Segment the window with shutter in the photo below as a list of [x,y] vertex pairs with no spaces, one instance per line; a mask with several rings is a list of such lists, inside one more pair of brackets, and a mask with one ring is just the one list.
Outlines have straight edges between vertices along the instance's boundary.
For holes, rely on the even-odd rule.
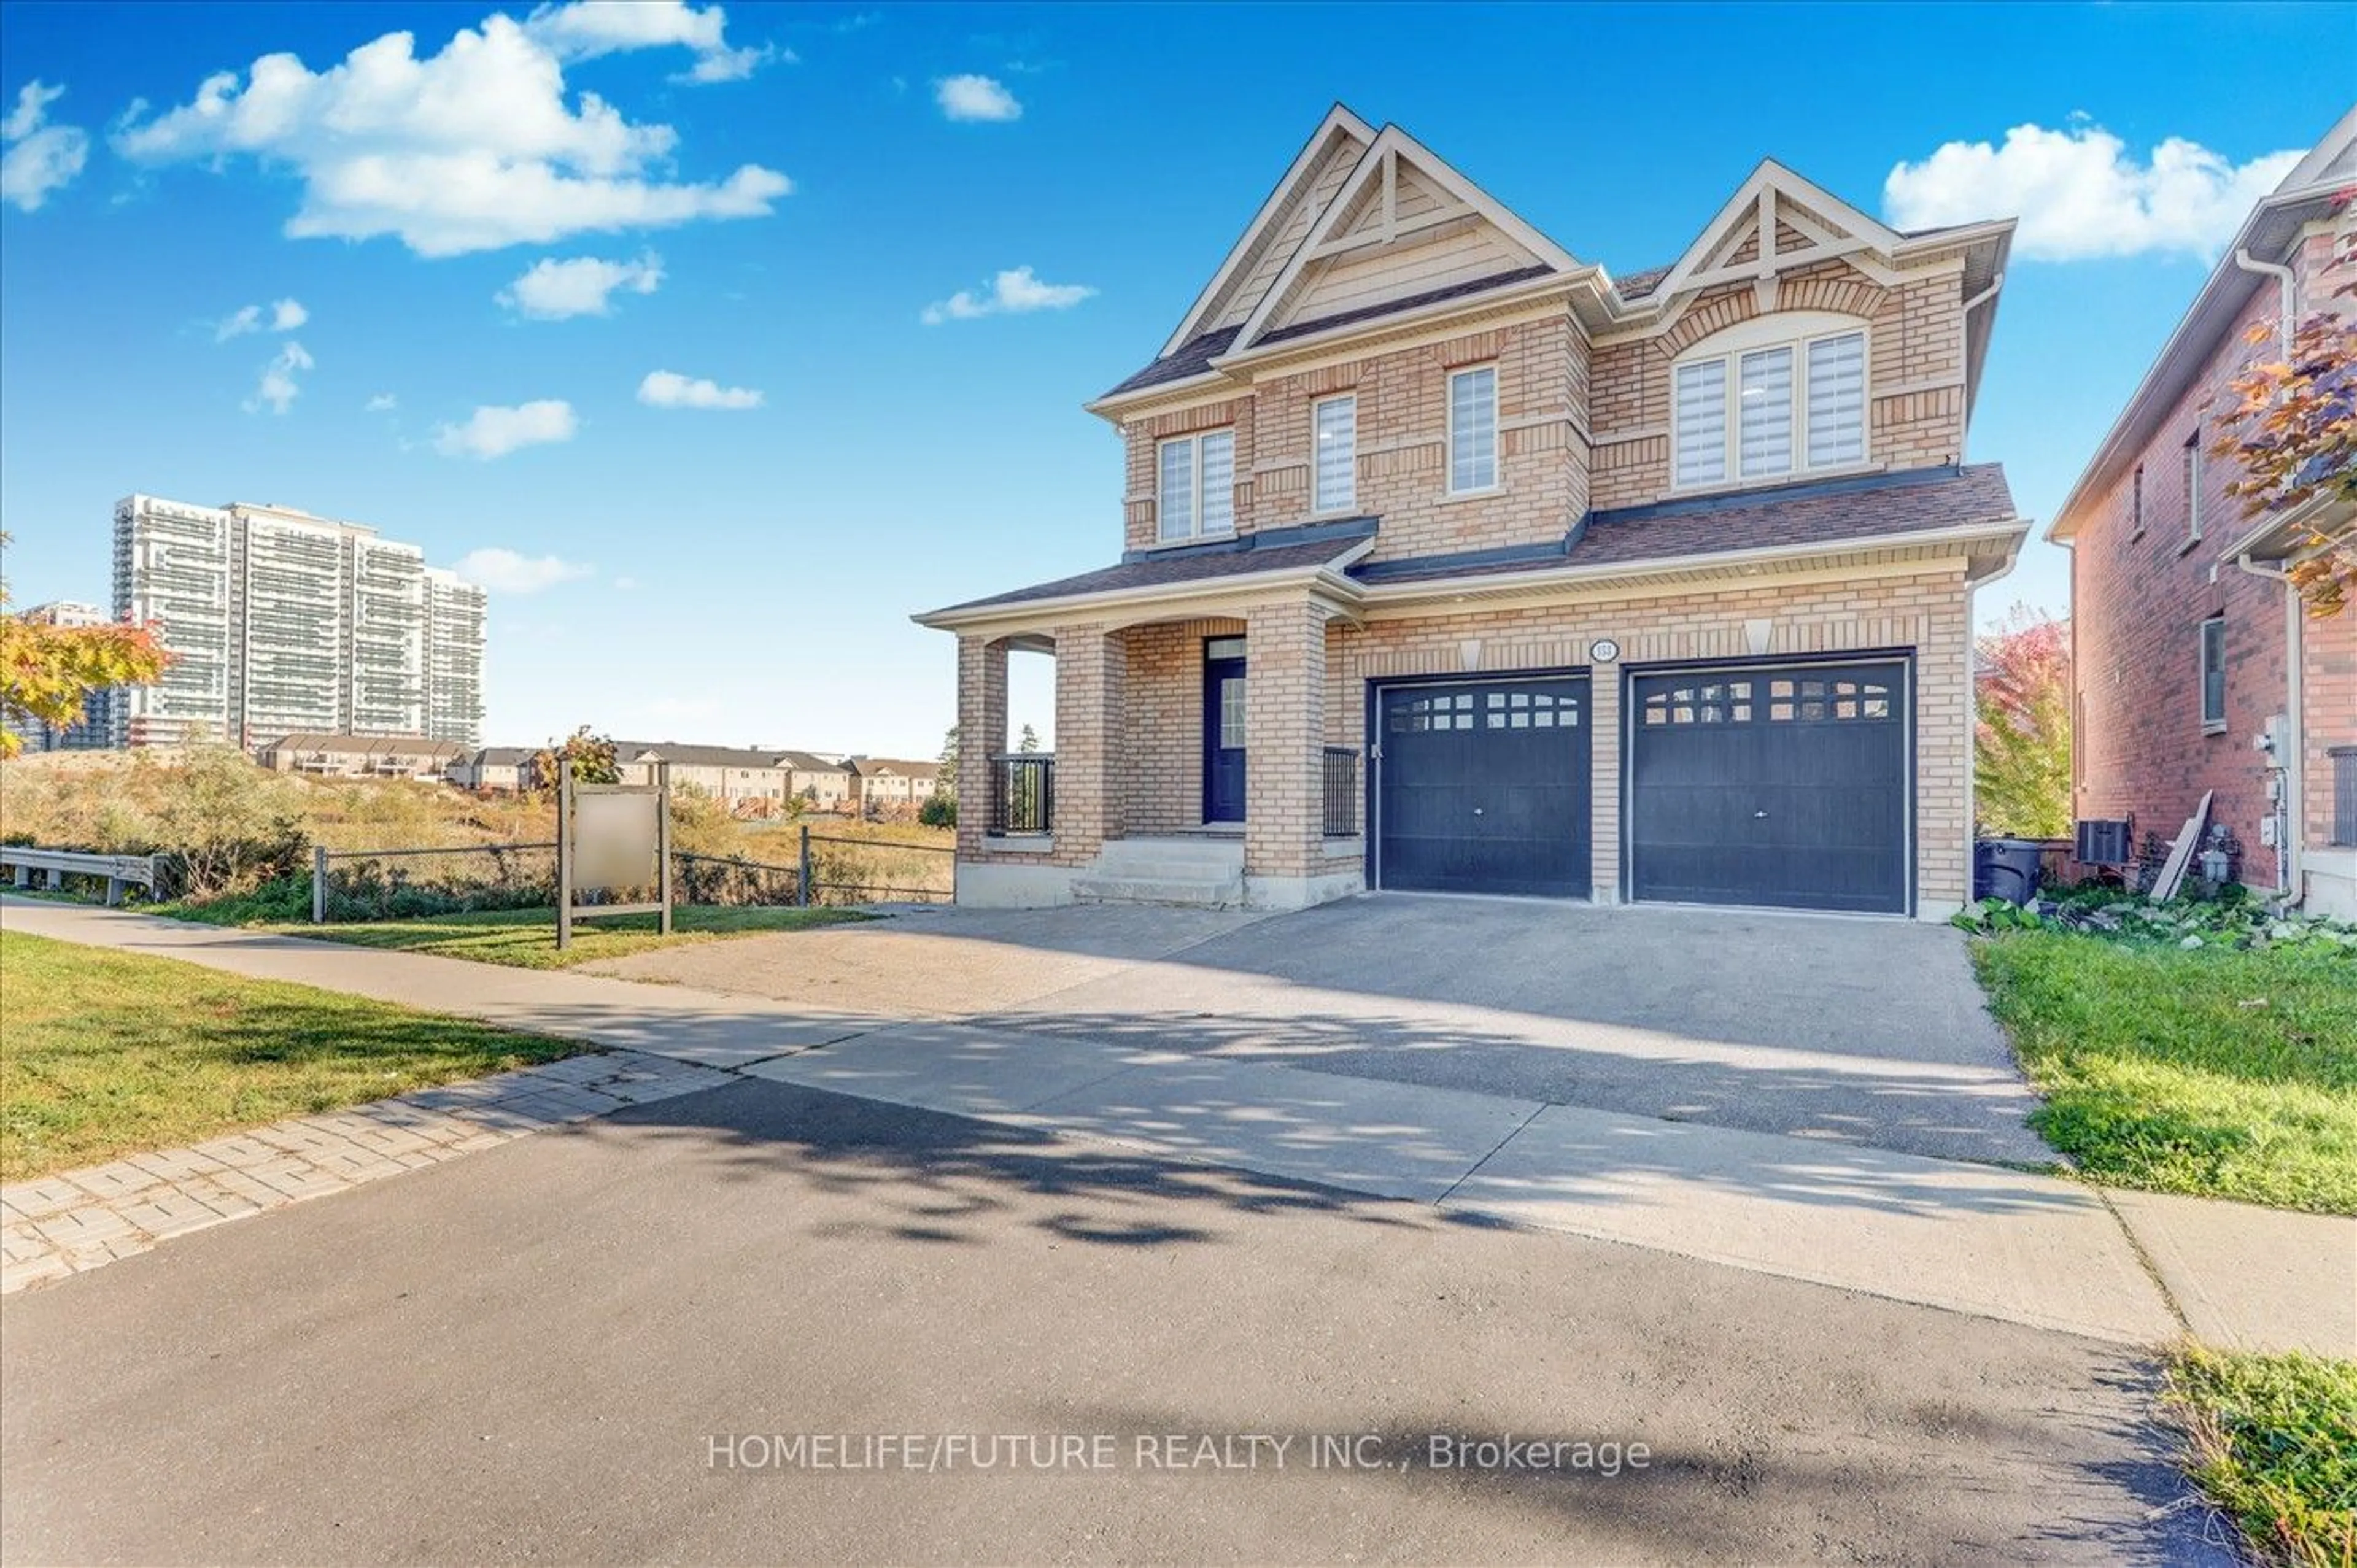
[[1493,366],[1458,371],[1449,376],[1450,492],[1461,492],[1494,488],[1497,483],[1496,451],[1496,372]]
[[[1857,467],[1867,462],[1867,337],[1863,328],[1844,329],[1759,347],[1742,346],[1774,329],[1770,317],[1721,334],[1738,338],[1724,350],[1681,361],[1673,367],[1673,484],[1681,489],[1722,485],[1731,477],[1768,480],[1796,472]],[[1793,324],[1805,334],[1806,322]]]
[[1157,538],[1164,542],[1181,542],[1194,538],[1229,534],[1233,531],[1233,432],[1222,430],[1164,441],[1158,448]]
[[1792,350],[1787,347],[1744,354],[1741,363],[1740,410],[1740,471],[1744,478],[1781,475],[1792,467]]
[[1817,467],[1859,463],[1865,459],[1865,341],[1863,333],[1846,333],[1814,340],[1808,345],[1807,379],[1808,466]]
[[1320,512],[1345,510],[1355,505],[1355,396],[1342,396],[1318,403],[1314,416],[1314,508]]
[[1679,366],[1676,372],[1676,484],[1684,486],[1715,483],[1726,478],[1726,360],[1717,359]]

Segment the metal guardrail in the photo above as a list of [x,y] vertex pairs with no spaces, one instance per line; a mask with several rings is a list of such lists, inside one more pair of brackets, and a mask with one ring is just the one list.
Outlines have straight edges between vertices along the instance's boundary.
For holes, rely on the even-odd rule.
[[1351,838],[1359,832],[1360,796],[1358,783],[1358,753],[1354,747],[1327,746],[1323,755],[1323,836]]
[[45,874],[47,888],[57,888],[65,875],[81,875],[107,880],[106,904],[111,907],[120,906],[127,886],[138,886],[153,895],[158,886],[159,855],[114,855],[43,849],[34,846],[0,846],[0,868],[13,868],[15,886],[29,889],[34,872]]
[[988,832],[996,836],[1051,833],[1054,813],[1054,757],[1052,753],[1013,753],[991,757],[991,813]]

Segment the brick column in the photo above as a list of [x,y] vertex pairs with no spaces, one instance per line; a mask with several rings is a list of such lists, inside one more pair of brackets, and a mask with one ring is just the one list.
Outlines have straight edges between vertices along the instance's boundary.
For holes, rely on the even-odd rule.
[[1121,795],[1122,769],[1116,751],[1123,730],[1121,709],[1126,679],[1125,639],[1097,624],[1060,627],[1055,631],[1056,729],[1054,800],[1055,861],[1067,865],[1092,863],[1105,840],[1123,836],[1125,814]]
[[1623,812],[1620,785],[1621,670],[1618,662],[1591,666],[1589,702],[1585,718],[1590,727],[1591,802],[1591,901],[1600,906],[1619,903]]
[[958,645],[958,698],[959,749],[956,785],[959,807],[956,843],[960,858],[972,857],[985,849],[985,835],[992,816],[990,757],[1006,749],[1007,742],[1007,644],[974,635],[961,635]]
[[1305,599],[1252,608],[1247,614],[1246,812],[1245,868],[1248,876],[1308,877],[1319,869],[1322,854],[1322,752],[1325,737],[1326,664],[1326,616]]

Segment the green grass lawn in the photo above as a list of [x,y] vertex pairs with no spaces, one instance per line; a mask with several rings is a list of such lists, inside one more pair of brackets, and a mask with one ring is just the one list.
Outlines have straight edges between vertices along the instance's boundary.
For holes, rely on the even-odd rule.
[[554,969],[662,948],[867,919],[863,912],[834,908],[700,907],[675,908],[673,936],[661,936],[653,914],[576,921],[571,946],[562,953],[556,949],[554,910],[481,911],[381,922],[283,926],[287,933],[361,945],[434,954],[522,968]]
[[2235,1520],[2262,1560],[2320,1567],[2357,1562],[2357,1361],[2324,1359],[2295,1353],[2273,1356],[2230,1354],[2189,1345],[2170,1358],[2169,1400],[2188,1434],[2190,1473],[2214,1504]]
[[570,1056],[580,1047],[567,1042],[511,1033],[479,1024],[293,984],[249,980],[191,964],[0,931],[0,968],[5,972],[5,1028],[0,1031],[0,1176],[14,1181],[145,1150],[176,1146],[290,1116],[317,1113],[416,1089]]
[[1996,1015],[2007,1028],[2025,1069],[2048,1102],[2032,1122],[2047,1141],[2099,1182],[2324,1212],[2357,1213],[2357,961],[2345,951],[2303,946],[2246,950],[2214,945],[2195,950],[2070,933],[2012,932],[1974,942],[1974,959]]

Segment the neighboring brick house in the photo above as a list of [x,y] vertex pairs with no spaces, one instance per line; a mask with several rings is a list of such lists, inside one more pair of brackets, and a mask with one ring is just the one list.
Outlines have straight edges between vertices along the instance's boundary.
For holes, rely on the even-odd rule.
[[[1138,898],[1294,907],[1372,887],[1866,910],[1941,918],[1965,901],[1969,877],[1969,602],[1974,585],[2009,568],[2025,530],[1995,465],[1964,466],[1966,428],[2013,228],[2009,220],[1900,234],[1772,162],[1760,164],[1674,265],[1618,279],[1540,234],[1396,126],[1376,130],[1340,106],[1320,124],[1152,363],[1089,405],[1125,438],[1124,554],[1114,566],[919,616],[959,638],[959,899],[992,905]],[[1018,650],[1055,655],[1055,755],[1007,753],[1007,657]]]
[[935,762],[853,756],[845,759],[844,767],[851,779],[856,808],[861,815],[871,817],[911,817],[936,791],[939,768]]
[[255,759],[264,768],[324,777],[439,779],[468,754],[461,744],[414,736],[359,736],[320,733],[295,733],[264,742],[255,748]]
[[2208,791],[2211,818],[2241,843],[2240,881],[2315,908],[2357,918],[2357,607],[2323,619],[2306,616],[2281,574],[2319,535],[2347,537],[2357,526],[2357,508],[2327,497],[2307,512],[2251,519],[2225,489],[2240,473],[2208,452],[2236,398],[2226,384],[2255,362],[2280,357],[2284,322],[2353,306],[2334,291],[2357,280],[2357,111],[2351,111],[2245,221],[2050,526],[2049,537],[2072,548],[2075,814],[2080,820],[2133,820],[2133,839],[2174,838]]

